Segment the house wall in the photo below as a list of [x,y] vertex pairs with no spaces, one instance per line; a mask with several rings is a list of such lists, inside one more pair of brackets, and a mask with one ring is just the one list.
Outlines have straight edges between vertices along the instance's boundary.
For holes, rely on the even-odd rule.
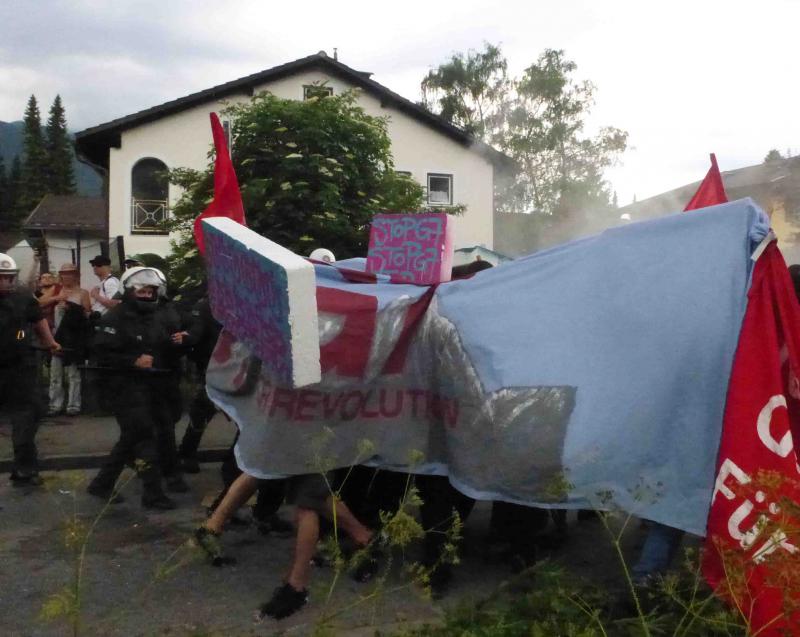
[[[493,166],[484,157],[391,107],[383,107],[378,99],[363,93],[358,101],[368,114],[389,117],[388,127],[396,169],[408,172],[425,187],[428,173],[445,173],[453,175],[453,202],[467,206],[466,212],[455,220],[455,248],[482,244],[492,248],[493,241]],[[169,252],[169,238],[165,236],[132,234],[130,229],[131,171],[136,162],[145,157],[154,157],[164,162],[169,168],[184,167],[202,169],[208,164],[207,154],[212,142],[208,114],[213,111],[219,112],[226,104],[247,101],[248,97],[244,95],[205,104],[122,133],[120,149],[110,148],[109,193],[109,236],[123,235],[127,254],[149,252],[165,255]],[[263,85],[257,90],[268,90],[281,98],[302,99],[303,85],[326,81],[337,95],[351,86],[320,71],[310,71]],[[169,200],[173,205],[180,196],[179,189],[170,185]]]

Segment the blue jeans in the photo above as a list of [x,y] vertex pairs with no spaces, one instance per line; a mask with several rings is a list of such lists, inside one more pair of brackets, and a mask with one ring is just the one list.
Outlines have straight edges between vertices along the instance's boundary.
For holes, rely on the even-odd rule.
[[653,575],[660,575],[667,571],[683,538],[684,531],[655,522],[650,522],[650,526],[638,560],[632,571],[634,582],[640,582]]

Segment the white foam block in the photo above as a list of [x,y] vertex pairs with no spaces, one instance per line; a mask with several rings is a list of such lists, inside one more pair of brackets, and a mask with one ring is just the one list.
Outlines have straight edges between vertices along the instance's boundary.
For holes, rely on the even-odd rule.
[[281,382],[299,387],[319,382],[321,378],[320,366],[315,273],[313,265],[298,255],[226,217],[214,217],[203,220],[210,305],[215,318],[252,350]]

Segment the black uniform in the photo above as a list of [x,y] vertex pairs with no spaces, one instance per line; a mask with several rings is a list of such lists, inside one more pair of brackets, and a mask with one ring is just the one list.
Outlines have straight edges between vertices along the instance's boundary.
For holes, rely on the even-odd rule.
[[[106,369],[112,396],[112,407],[120,428],[120,438],[89,488],[90,492],[97,494],[112,494],[115,484],[125,465],[140,459],[144,464],[137,467],[144,484],[143,504],[155,502],[164,497],[161,485],[159,456],[155,437],[158,431],[167,429],[172,425],[173,411],[170,403],[179,398],[173,395],[174,389],[166,380],[171,374],[168,367],[172,348],[170,327],[156,306],[149,306],[145,303],[124,297],[122,303],[109,310],[102,318],[96,329],[94,349],[98,364]],[[153,355],[153,370],[138,369],[134,363],[142,354]]]
[[44,318],[39,305],[32,295],[14,291],[0,295],[0,407],[6,408],[11,414],[14,466],[11,479],[20,482],[29,481],[38,474],[37,452],[35,442],[40,410],[37,387],[38,380],[35,356],[31,347],[31,334],[34,325]]
[[216,412],[216,408],[208,398],[205,387],[205,373],[222,327],[213,317],[208,299],[203,297],[192,309],[187,329],[188,335],[184,339],[184,343],[192,348],[189,356],[195,364],[198,372],[198,389],[190,407],[189,414],[190,421],[181,443],[179,451],[181,457],[191,459],[195,457],[204,431],[208,423]]

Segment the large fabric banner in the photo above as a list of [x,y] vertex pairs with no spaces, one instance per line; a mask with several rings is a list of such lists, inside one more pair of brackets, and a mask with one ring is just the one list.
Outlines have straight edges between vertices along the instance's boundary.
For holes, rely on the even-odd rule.
[[729,375],[747,302],[752,250],[768,233],[768,218],[751,200],[742,200],[687,215],[679,214],[618,228],[435,287],[394,284],[357,274],[364,260],[316,266],[322,382],[296,391],[277,383],[230,333],[221,338],[207,373],[208,394],[242,429],[236,456],[243,470],[260,477],[304,473],[366,461],[388,468],[446,474],[455,487],[473,497],[570,508],[613,503],[635,514],[703,535],[712,494]]

